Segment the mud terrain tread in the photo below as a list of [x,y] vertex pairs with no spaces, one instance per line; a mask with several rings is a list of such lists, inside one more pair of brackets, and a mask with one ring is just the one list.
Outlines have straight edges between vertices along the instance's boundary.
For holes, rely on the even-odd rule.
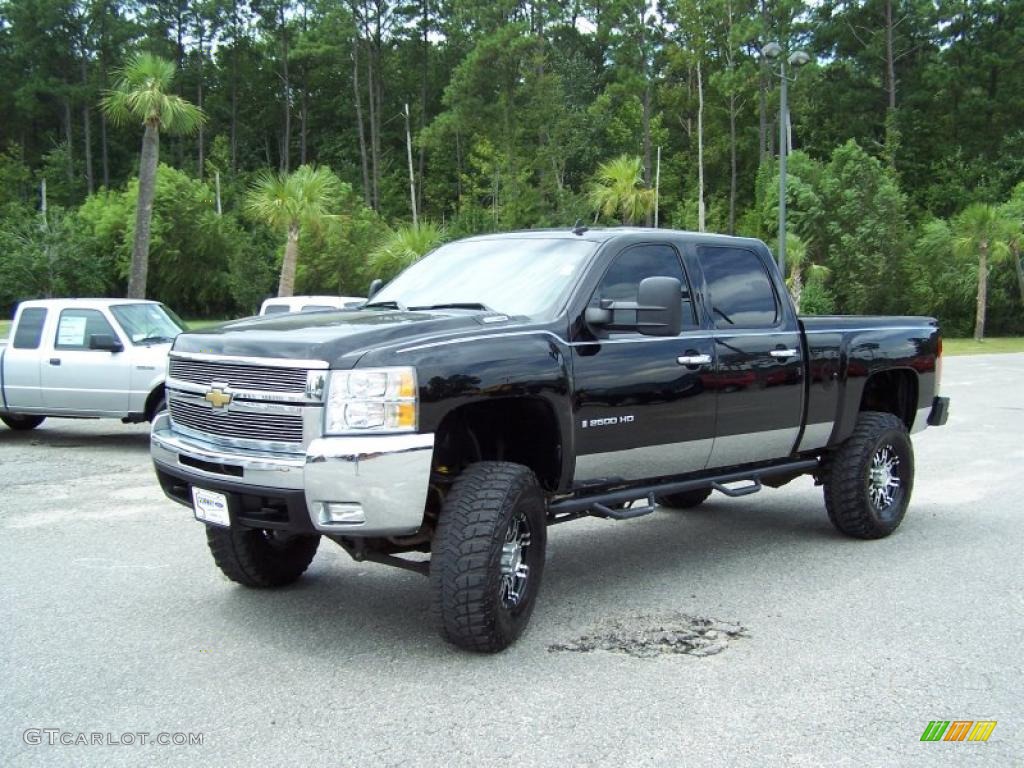
[[[506,462],[480,462],[470,466],[456,480],[445,501],[433,544],[430,574],[433,591],[433,615],[442,637],[459,647],[482,652],[494,652],[506,648],[520,632],[528,615],[511,634],[503,631],[499,617],[499,576],[492,564],[500,558],[508,512],[524,495],[536,494],[541,504],[540,492],[533,472],[525,466]],[[543,530],[533,533],[543,547]],[[541,573],[531,573],[531,578],[539,578]]]
[[892,524],[881,521],[873,514],[865,492],[867,468],[876,444],[882,435],[890,431],[900,432],[909,443],[905,425],[897,416],[884,412],[863,411],[859,414],[857,422],[851,435],[828,461],[824,481],[824,497],[829,519],[838,530],[851,537],[865,539],[878,539],[889,535],[898,527],[904,514],[912,484],[912,474],[903,501],[904,509]]

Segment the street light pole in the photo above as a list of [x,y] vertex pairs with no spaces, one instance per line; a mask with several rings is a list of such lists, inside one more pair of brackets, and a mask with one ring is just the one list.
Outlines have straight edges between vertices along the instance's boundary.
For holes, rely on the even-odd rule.
[[762,55],[766,58],[772,60],[778,59],[780,69],[775,73],[780,79],[779,142],[779,193],[777,262],[781,274],[785,279],[786,243],[786,200],[787,178],[787,159],[789,148],[789,136],[788,85],[791,77],[787,74],[787,62],[793,70],[811,61],[808,53],[801,51],[792,52],[787,58],[781,46],[775,42],[768,42],[762,49]]
[[788,117],[788,80],[785,69],[785,62],[783,59],[780,63],[780,83],[779,152],[779,195],[778,218],[778,237],[777,256],[779,270],[785,280],[786,236],[786,199],[787,175],[788,133],[787,129]]

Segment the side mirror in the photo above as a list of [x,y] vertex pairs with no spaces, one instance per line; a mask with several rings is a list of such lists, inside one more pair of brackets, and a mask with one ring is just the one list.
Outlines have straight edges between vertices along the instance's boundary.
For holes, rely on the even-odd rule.
[[660,276],[642,279],[638,289],[637,330],[644,335],[659,336],[677,336],[682,330],[682,287],[678,278]]
[[367,294],[367,300],[372,299],[381,289],[384,285],[384,281],[380,278],[376,278],[371,281]]
[[[589,325],[607,330],[634,330],[644,335],[657,336],[677,336],[682,329],[682,284],[677,278],[661,276],[644,278],[638,285],[638,302],[618,302],[603,298],[598,306],[586,308],[584,318]],[[629,321],[623,321],[621,313],[630,312]]]
[[124,346],[116,337],[111,334],[91,334],[89,338],[89,350],[95,350],[108,351],[114,353],[118,353],[124,351]]

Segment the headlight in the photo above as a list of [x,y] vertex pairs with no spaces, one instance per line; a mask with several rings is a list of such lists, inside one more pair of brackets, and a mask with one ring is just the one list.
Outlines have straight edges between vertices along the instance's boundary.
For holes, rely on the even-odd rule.
[[368,432],[401,432],[416,431],[418,424],[417,387],[415,369],[403,367],[330,372],[324,427],[325,434],[351,434]]

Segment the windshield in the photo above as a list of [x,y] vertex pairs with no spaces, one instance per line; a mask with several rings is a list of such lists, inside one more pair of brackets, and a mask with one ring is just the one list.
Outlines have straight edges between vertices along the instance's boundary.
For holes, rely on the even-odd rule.
[[520,239],[497,238],[454,242],[441,247],[403,272],[369,301],[369,306],[389,303],[411,309],[420,309],[458,305],[464,308],[483,308],[510,315],[523,315],[544,319],[553,317],[597,244],[593,242],[560,238],[547,239],[525,238]]
[[173,341],[176,336],[185,329],[184,323],[172,312],[161,304],[140,303],[111,306],[111,311],[120,325],[133,343],[138,344],[156,343]]

